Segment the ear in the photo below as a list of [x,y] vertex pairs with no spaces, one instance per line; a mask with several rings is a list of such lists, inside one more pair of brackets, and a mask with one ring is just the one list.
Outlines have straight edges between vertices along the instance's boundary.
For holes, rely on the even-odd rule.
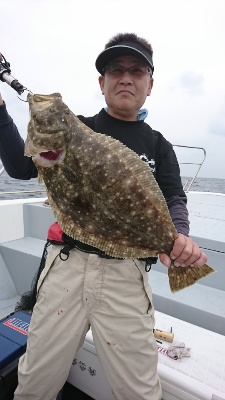
[[103,95],[104,95],[104,76],[99,76],[99,80],[98,78],[99,82],[100,88]]
[[150,96],[154,81],[154,79],[152,78],[150,78],[149,85],[147,93],[147,96]]

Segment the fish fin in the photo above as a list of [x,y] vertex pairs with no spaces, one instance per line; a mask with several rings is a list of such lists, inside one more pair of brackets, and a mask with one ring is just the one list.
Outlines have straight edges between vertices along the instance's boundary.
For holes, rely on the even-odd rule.
[[201,267],[176,267],[173,265],[169,266],[168,273],[170,288],[172,292],[176,292],[181,290],[192,285],[198,281],[199,280],[216,271],[212,268],[206,264],[205,264]]
[[43,181],[43,177],[40,171],[38,171],[38,182],[40,185]]

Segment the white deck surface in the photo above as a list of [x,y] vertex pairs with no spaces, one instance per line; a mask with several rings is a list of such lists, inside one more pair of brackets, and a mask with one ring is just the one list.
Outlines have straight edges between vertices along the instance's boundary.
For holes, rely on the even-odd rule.
[[[164,330],[169,332],[172,326],[174,337],[173,343],[178,342],[183,342],[185,346],[191,348],[190,357],[186,357],[179,360],[174,360],[164,355],[159,352],[159,357],[158,370],[161,381],[163,392],[163,398],[166,400],[215,400],[225,400],[225,337],[207,330],[161,313],[156,311],[155,316],[156,321],[155,328]],[[113,400],[110,388],[99,362],[94,345],[91,330],[87,334],[84,344],[76,356],[76,360],[70,371],[68,381],[82,390],[86,391],[96,399],[107,400]],[[158,345],[167,349],[170,343],[163,341]],[[96,372],[95,376],[90,376],[89,369]],[[85,365],[85,370],[79,366]]]
[[[225,336],[212,332],[156,311],[155,314],[156,321],[155,328],[170,331],[171,326],[172,328],[174,335],[174,342],[184,342],[186,347],[191,347],[191,357],[183,358],[180,360],[172,360],[159,352],[159,372],[162,379],[174,385],[199,399],[212,399],[213,394],[225,400]],[[171,343],[164,342],[161,346],[168,347]]]

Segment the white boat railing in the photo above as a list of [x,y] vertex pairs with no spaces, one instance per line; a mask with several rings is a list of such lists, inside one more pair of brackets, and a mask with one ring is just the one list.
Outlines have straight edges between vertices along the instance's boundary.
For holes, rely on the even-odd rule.
[[5,170],[4,167],[3,166],[0,170],[0,177]]
[[[178,159],[179,165],[194,165],[198,166],[196,171],[192,177],[188,177],[187,181],[183,184],[184,191],[187,192],[189,191],[197,176],[205,160],[206,156],[206,152],[204,148],[200,147],[189,146],[181,145],[174,144],[173,147],[175,148],[194,149],[201,150],[203,153],[203,158],[198,162],[184,162],[179,160]],[[41,190],[36,190],[16,191],[11,191],[5,192],[7,191],[2,191],[1,190],[0,195],[14,195],[29,194],[42,193],[46,193],[46,189],[39,189]],[[0,176],[5,172],[5,168],[3,166],[0,170]]]
[[[175,144],[172,146],[176,148],[191,149],[199,150],[204,153],[199,162],[185,162],[178,160],[180,166],[181,165],[193,165],[197,166],[197,169],[192,177],[188,177],[187,181],[184,183],[183,188],[185,192],[187,192],[189,191],[197,176],[205,160],[206,156],[206,151],[204,148],[200,147],[193,146],[177,145]],[[175,151],[177,150],[175,149],[174,149]]]
[[20,194],[24,194],[28,193],[26,194],[39,193],[46,193],[46,190],[45,190],[39,189],[41,190],[36,190],[20,191],[15,191],[5,192],[7,191],[0,192],[0,196],[2,194],[7,195]]

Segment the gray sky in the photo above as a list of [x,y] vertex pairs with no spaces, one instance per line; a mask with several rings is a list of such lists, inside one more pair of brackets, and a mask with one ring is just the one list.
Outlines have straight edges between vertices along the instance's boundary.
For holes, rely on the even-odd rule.
[[[146,120],[152,128],[160,131],[173,144],[202,147],[206,150],[207,156],[199,176],[214,178],[225,178],[225,24],[225,0],[76,0],[0,0],[0,51],[11,64],[12,75],[34,93],[48,94],[60,91],[64,101],[75,114],[93,115],[106,105],[99,89],[98,74],[94,66],[96,57],[103,49],[106,42],[118,32],[134,32],[150,41],[154,52],[154,85],[151,96],[146,100],[145,107],[150,111]],[[27,104],[18,100],[16,92],[4,83],[0,83],[0,89],[7,104],[8,110],[20,130],[21,134],[25,139],[29,117]],[[200,163],[203,155],[201,151],[188,151],[178,153],[178,160]],[[181,174],[189,175],[185,168]]]

